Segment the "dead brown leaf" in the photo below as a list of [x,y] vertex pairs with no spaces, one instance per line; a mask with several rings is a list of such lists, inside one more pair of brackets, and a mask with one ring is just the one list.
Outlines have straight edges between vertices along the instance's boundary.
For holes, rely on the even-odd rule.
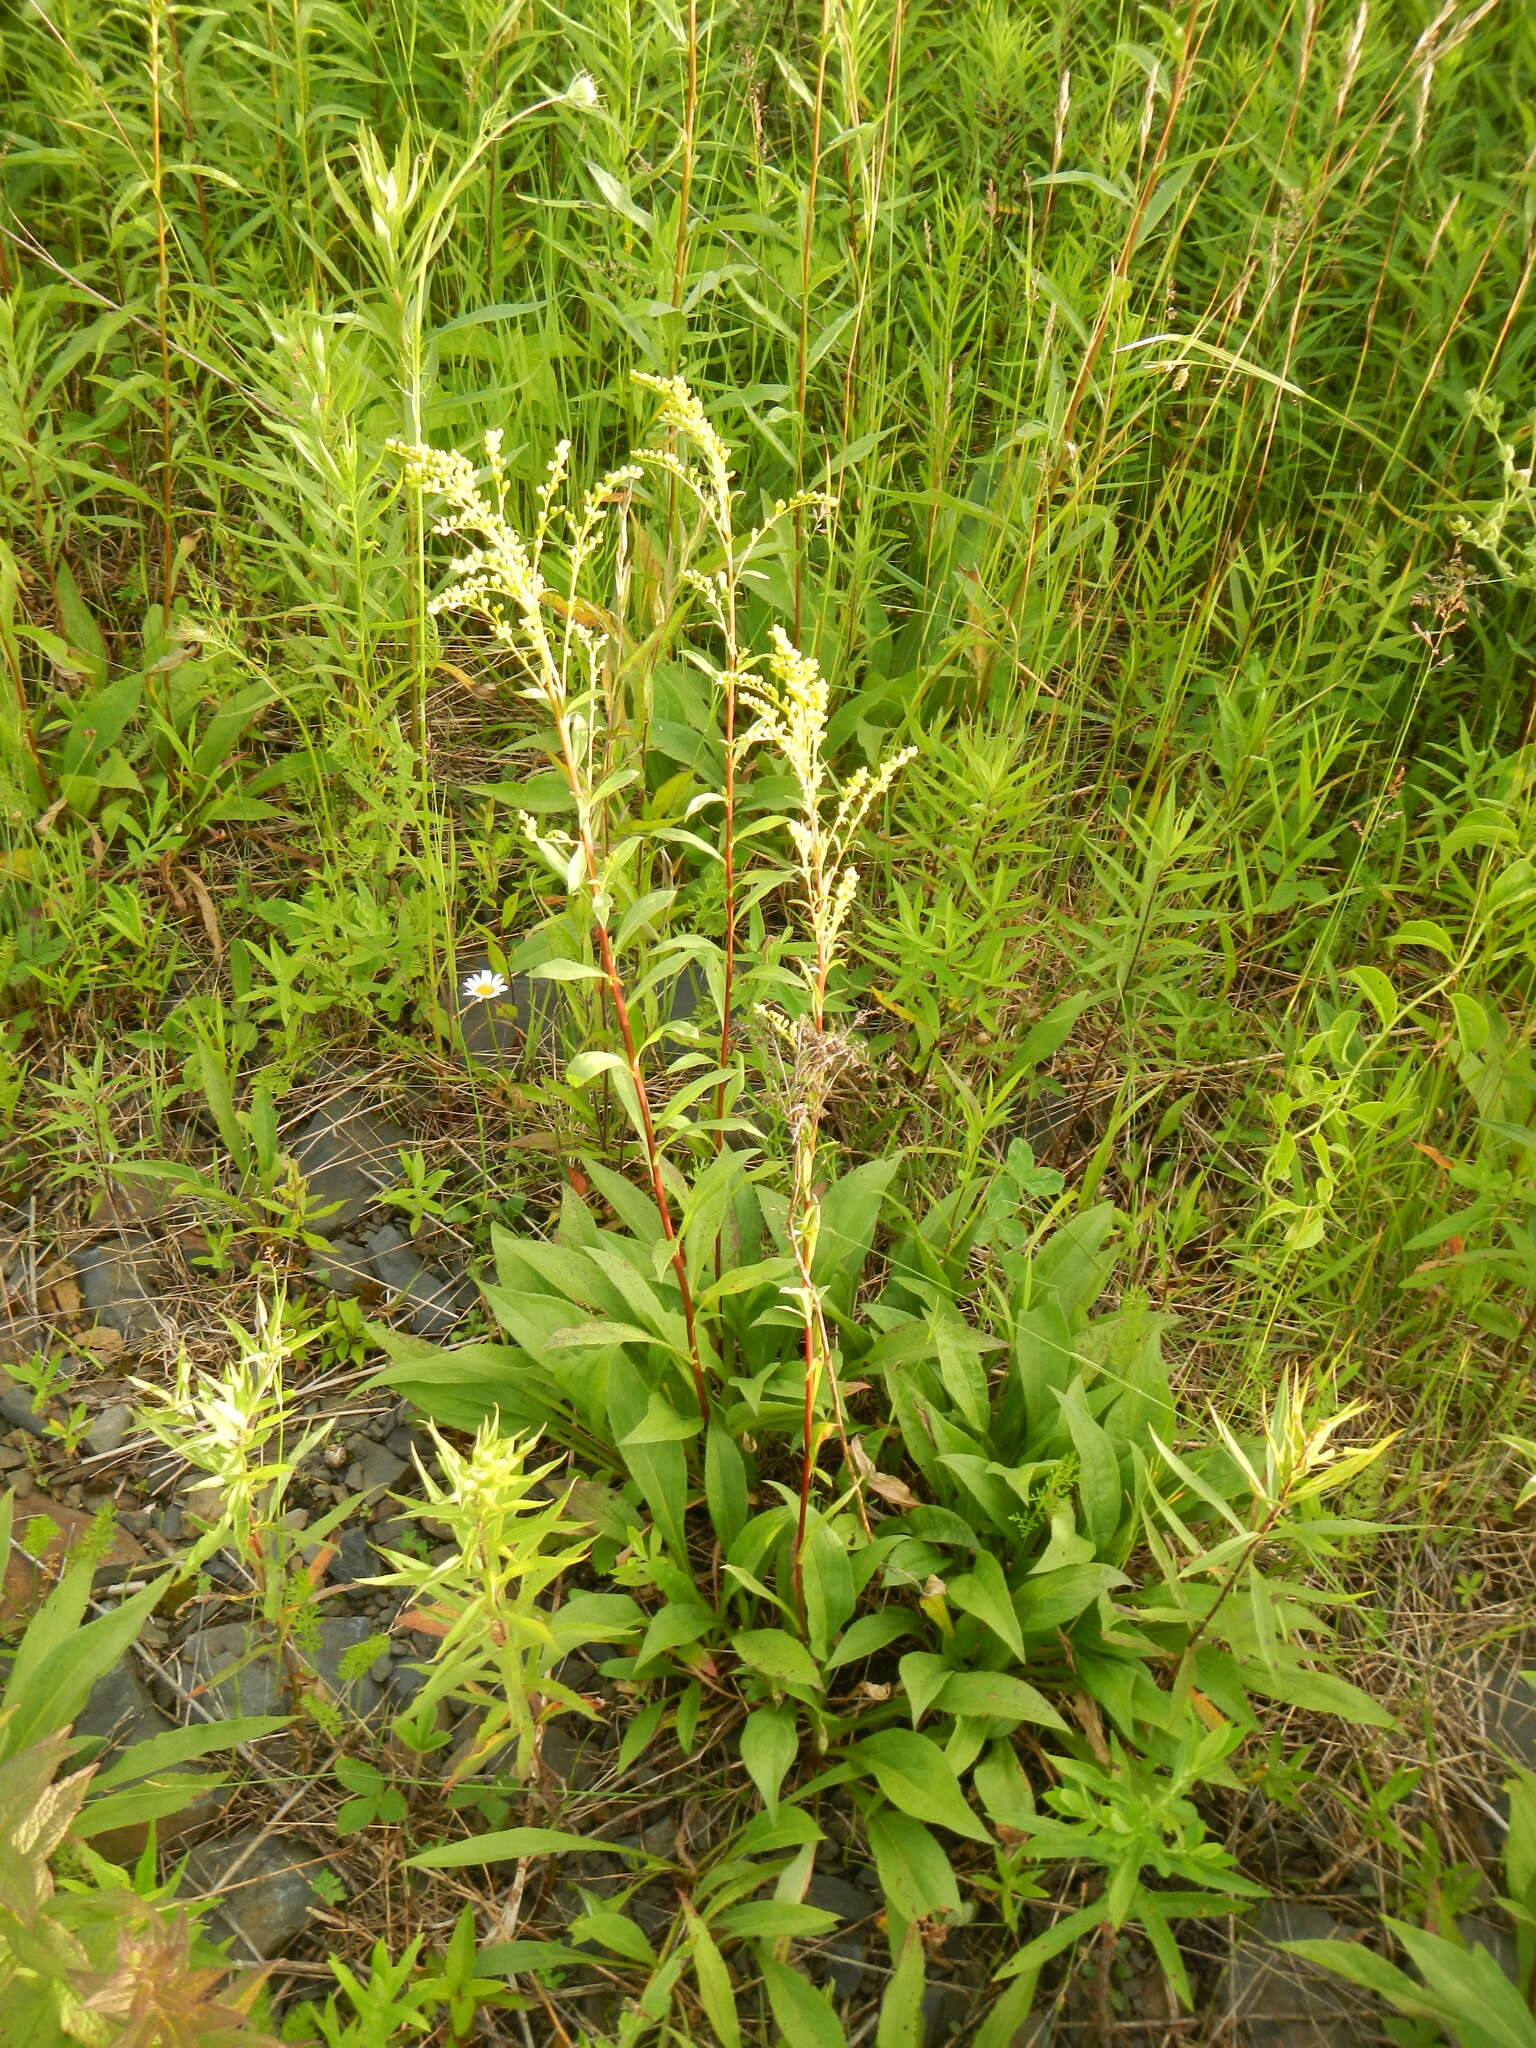
[[849,1438],[848,1448],[850,1459],[857,1474],[865,1486],[888,1504],[903,1510],[915,1508],[920,1504],[904,1481],[894,1476],[882,1473],[874,1465],[858,1438]]
[[225,950],[222,936],[212,898],[202,878],[184,865],[180,871],[194,899],[216,963],[222,963]]
[[78,1335],[72,1340],[77,1347],[88,1352],[98,1365],[107,1366],[115,1364],[122,1355],[126,1347],[125,1339],[120,1331],[108,1325],[98,1325]]
[[68,1258],[54,1261],[37,1276],[39,1312],[45,1316],[71,1316],[80,1313],[83,1301],[74,1265]]

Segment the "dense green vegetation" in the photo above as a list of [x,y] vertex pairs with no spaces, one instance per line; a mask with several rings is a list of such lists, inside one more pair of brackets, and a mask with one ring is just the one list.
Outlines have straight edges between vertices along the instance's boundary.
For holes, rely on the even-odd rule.
[[[1510,1],[864,4],[501,3],[28,0],[0,26],[0,1202],[12,1215],[10,1369],[35,1411],[28,1484],[66,1485],[105,1392],[78,1355],[123,1379],[138,1431],[103,1473],[120,1506],[201,1482],[154,1611],[221,1602],[302,1675],[337,1507],[294,1526],[328,1431],[391,1394],[421,1434],[375,1566],[431,1649],[412,1705],[359,1719],[299,1683],[288,1731],[237,1722],[243,1806],[339,1846],[326,1911],[252,2004],[180,1930],[165,2009],[80,2002],[111,1975],[102,1919],[170,1926],[153,1845],[128,1876],[82,1846],[126,1815],[74,1786],[25,1897],[0,1894],[0,1989],[44,2041],[458,2041],[915,2048],[925,2040],[1220,2040],[1240,1919],[1270,1893],[1347,1898],[1366,1947],[1323,1958],[1396,2006],[1400,2041],[1532,2042],[1536,1805],[1517,1776],[1505,1868],[1498,1755],[1466,1753],[1456,1657],[1529,1657],[1536,1253],[1536,494],[1532,488],[1535,15]],[[327,1286],[329,1219],[296,1133],[343,1084],[410,1127],[388,1201],[420,1254],[481,1284],[460,1328],[409,1327],[407,1295]],[[78,1574],[33,1619],[0,1728],[0,1823],[65,1760],[35,1670],[86,1610]],[[156,1335],[93,1348],[81,1251],[130,1216],[178,1264]],[[854,1983],[827,1979],[817,1873],[863,1871],[880,1903]],[[1448,1943],[1488,1887],[1514,1900],[1508,1964]],[[598,1781],[557,1769],[551,1733],[599,1721],[616,1734]],[[157,1755],[132,1817],[169,1813],[204,1737]],[[662,1850],[629,1827],[667,1775],[694,1807]],[[559,1871],[617,1835],[618,1893]]]

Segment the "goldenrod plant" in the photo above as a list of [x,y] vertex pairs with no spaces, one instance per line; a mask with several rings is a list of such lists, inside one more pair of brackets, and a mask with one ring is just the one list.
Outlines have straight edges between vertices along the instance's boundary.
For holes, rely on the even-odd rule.
[[[316,1555],[358,1505],[350,1497],[299,1527],[288,1513],[290,1490],[301,1467],[322,1448],[334,1425],[332,1419],[309,1423],[296,1416],[289,1370],[304,1343],[281,1293],[255,1302],[253,1330],[230,1324],[234,1356],[219,1372],[199,1371],[183,1351],[170,1387],[141,1379],[139,1419],[147,1434],[185,1463],[184,1501],[195,1535],[180,1559],[182,1572],[196,1575],[217,1553],[224,1553],[239,1574],[239,1590],[259,1628],[250,1655],[272,1655],[295,1701],[315,1693],[305,1653],[311,1648]],[[322,1699],[313,1708],[322,1715],[330,1711]]]
[[639,1611],[626,1602],[571,1595],[555,1609],[543,1597],[585,1558],[591,1543],[568,1517],[566,1498],[545,1499],[542,1486],[558,1463],[527,1467],[528,1442],[504,1433],[494,1415],[481,1424],[468,1451],[459,1451],[435,1429],[430,1438],[441,1477],[433,1477],[418,1461],[419,1499],[408,1504],[413,1514],[447,1531],[449,1554],[428,1565],[404,1552],[387,1553],[393,1570],[375,1583],[403,1590],[403,1625],[430,1637],[436,1646],[411,1712],[413,1721],[431,1714],[441,1700],[467,1705],[476,1722],[449,1768],[446,1783],[482,1772],[491,1759],[511,1745],[510,1776],[526,1782],[536,1767],[541,1731],[558,1712],[573,1710],[591,1719],[594,1709],[555,1673],[564,1655],[593,1641],[620,1639],[639,1625]]
[[[800,963],[810,1005],[795,1021],[772,1009],[763,1012],[788,1049],[787,1120],[792,1150],[788,1232],[798,1277],[792,1298],[801,1318],[804,1380],[801,1483],[796,1541],[796,1598],[803,1611],[799,1559],[803,1551],[817,1443],[817,1399],[832,1370],[832,1353],[813,1270],[822,1215],[818,1193],[818,1148],[823,1117],[831,1089],[859,1059],[859,1047],[847,1033],[828,1030],[828,992],[859,883],[851,854],[863,821],[918,750],[909,747],[892,754],[874,770],[858,769],[842,789],[831,788],[825,753],[829,703],[828,686],[816,660],[796,650],[782,627],[775,625],[766,676],[753,675],[743,683],[743,698],[758,720],[746,740],[771,745],[789,767],[798,796],[799,812],[786,820],[811,946],[810,957]],[[843,1433],[841,1406],[832,1380],[839,1433]]]

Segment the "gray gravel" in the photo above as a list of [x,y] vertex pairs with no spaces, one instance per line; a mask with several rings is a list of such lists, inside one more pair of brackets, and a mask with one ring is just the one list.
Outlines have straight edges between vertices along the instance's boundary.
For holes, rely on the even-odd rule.
[[[221,1716],[283,1714],[292,1704],[273,1656],[256,1631],[245,1623],[228,1623],[189,1635],[179,1653],[179,1678],[184,1685],[201,1690],[206,1704]],[[360,1716],[370,1716],[380,1703],[380,1687],[367,1670],[343,1686],[339,1668],[348,1651],[377,1633],[365,1617],[350,1615],[326,1619],[319,1624],[318,1643],[300,1651],[330,1694]]]
[[1251,2048],[1367,2048],[1381,2038],[1371,2002],[1356,1988],[1273,1946],[1292,1940],[1344,1938],[1348,1931],[1323,1908],[1273,1898],[1247,1923],[1218,1988],[1216,2011],[1226,2019],[1242,2023],[1234,2038]]
[[125,1439],[132,1422],[132,1408],[127,1402],[114,1402],[101,1411],[86,1430],[82,1441],[86,1453],[91,1456],[104,1456],[116,1451]]
[[199,1844],[187,1857],[183,1888],[189,1896],[217,1897],[221,1904],[208,1923],[213,1939],[234,1939],[234,1954],[266,1959],[282,1953],[303,1930],[317,1901],[307,1874],[322,1867],[322,1861],[309,1846],[276,1836],[264,1837],[259,1830],[246,1830],[218,1842]]
[[384,1191],[402,1178],[398,1152],[412,1143],[410,1134],[390,1119],[369,1107],[360,1089],[344,1088],[305,1123],[292,1142],[292,1155],[309,1188],[313,1203],[330,1209],[327,1215],[311,1218],[309,1227],[323,1237],[336,1238],[356,1222]]
[[142,1345],[157,1336],[162,1320],[155,1305],[153,1288],[159,1277],[159,1259],[154,1241],[140,1231],[77,1248],[72,1258],[85,1305],[100,1323],[118,1331],[130,1345]]

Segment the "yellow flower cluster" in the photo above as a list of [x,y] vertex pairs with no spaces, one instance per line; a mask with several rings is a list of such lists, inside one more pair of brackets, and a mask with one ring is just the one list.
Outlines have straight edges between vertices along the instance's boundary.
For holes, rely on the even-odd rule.
[[824,774],[822,757],[829,706],[828,687],[815,658],[796,649],[781,626],[775,623],[770,629],[773,646],[768,660],[772,681],[744,674],[739,681],[740,696],[759,721],[747,735],[747,744],[765,741],[776,747],[788,763],[798,785],[803,808],[809,816],[818,810]]
[[830,823],[822,815],[827,772],[823,756],[829,708],[828,686],[815,657],[797,650],[780,625],[771,626],[772,650],[768,658],[769,678],[742,675],[738,685],[742,700],[756,714],[757,722],[746,737],[748,744],[766,742],[777,748],[792,772],[800,793],[801,815],[786,822],[804,885],[817,959],[817,975],[823,982],[857,893],[858,871],[845,857],[867,813],[917,751],[912,746],[898,751],[873,771],[861,766],[843,789]]
[[[659,425],[693,446],[705,463],[717,500],[723,505],[729,496],[730,452],[696,395],[681,376],[659,377],[637,372],[635,381],[658,397],[660,402]],[[659,460],[664,451],[640,450],[647,459]]]
[[[539,609],[545,586],[528,546],[497,504],[493,505],[481,491],[474,466],[463,453],[396,441],[389,444],[410,483],[445,500],[451,509],[434,523],[433,532],[446,536],[480,535],[482,543],[451,563],[452,582],[430,600],[428,609],[435,615],[446,610],[476,609],[486,617],[500,640],[513,645],[517,636],[501,605],[509,598],[521,615],[524,628],[539,629]],[[501,436],[494,431],[487,439],[488,462],[500,496],[503,480]],[[557,450],[546,489],[550,498],[558,488],[562,453]],[[547,521],[548,500],[541,491],[541,529]]]

